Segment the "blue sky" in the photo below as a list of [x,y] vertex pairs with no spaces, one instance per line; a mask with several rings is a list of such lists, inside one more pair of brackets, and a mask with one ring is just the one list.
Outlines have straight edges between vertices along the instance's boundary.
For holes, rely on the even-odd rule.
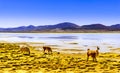
[[37,26],[42,25],[52,25],[63,22],[70,22],[75,23],[79,25],[85,25],[97,23],[101,23],[105,25],[111,25],[120,23],[120,0],[0,0],[0,27],[11,27],[24,26],[33,25]]

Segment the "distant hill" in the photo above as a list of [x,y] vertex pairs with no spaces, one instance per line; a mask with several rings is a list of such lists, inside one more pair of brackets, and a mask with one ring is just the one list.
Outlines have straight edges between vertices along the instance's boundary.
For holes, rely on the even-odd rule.
[[111,25],[110,28],[112,30],[120,30],[120,24],[115,24],[117,25]]
[[32,25],[28,25],[30,26],[22,26],[14,28],[0,28],[0,31],[3,32],[11,32],[24,31],[31,31],[35,29],[36,27]]
[[84,25],[80,27],[83,29],[95,30],[106,29],[108,29],[108,27],[102,24],[93,24],[89,25]]
[[65,29],[75,29],[81,27],[73,23],[67,22],[63,22],[65,23],[61,23],[54,25],[50,26],[54,28],[52,29],[59,28],[64,30]]
[[112,26],[106,26],[102,24],[93,24],[80,26],[76,24],[68,22],[65,22],[61,23],[53,25],[38,26],[28,25],[30,26],[22,26],[14,28],[0,28],[0,32],[67,32],[65,31],[70,32],[76,31],[74,32],[85,31],[93,30],[96,31],[94,30],[98,31],[100,30],[104,31],[102,30],[109,31],[120,31],[120,24],[110,25]]
[[35,29],[38,30],[47,30],[50,29],[48,30],[52,29],[50,30],[55,29],[60,29],[64,30],[69,29],[76,29],[80,27],[80,26],[77,25],[73,23],[67,22],[63,22],[65,23],[54,24],[56,25],[51,25],[39,26]]

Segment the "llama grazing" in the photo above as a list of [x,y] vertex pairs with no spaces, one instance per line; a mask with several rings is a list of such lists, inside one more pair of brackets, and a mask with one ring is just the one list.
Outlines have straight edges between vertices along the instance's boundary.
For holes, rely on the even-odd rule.
[[93,59],[93,61],[97,61],[96,56],[98,56],[99,52],[99,50],[98,52],[99,48],[98,45],[96,50],[92,50],[88,49],[87,52],[87,62],[89,60],[89,56],[91,56]]
[[23,54],[30,55],[30,49],[27,47],[21,47],[20,50]]
[[51,47],[45,46],[43,46],[44,53],[45,53],[46,49],[48,53],[52,53],[52,51]]

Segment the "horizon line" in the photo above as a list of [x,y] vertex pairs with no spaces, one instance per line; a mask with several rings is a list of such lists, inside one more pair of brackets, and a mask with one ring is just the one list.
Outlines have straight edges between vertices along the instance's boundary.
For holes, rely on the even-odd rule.
[[[35,27],[42,26],[49,26],[47,25],[35,25],[31,24],[29,25],[25,25],[12,27],[0,27],[1,28],[15,28],[22,27],[35,26]],[[93,23],[89,24],[84,24],[87,25],[100,24],[106,26],[110,26],[120,24],[120,23],[113,24],[109,25],[105,25],[101,23]],[[79,26],[85,26],[83,25],[79,25],[75,23],[71,22],[59,22],[61,23],[51,24],[54,25],[65,23],[70,23],[75,24]]]

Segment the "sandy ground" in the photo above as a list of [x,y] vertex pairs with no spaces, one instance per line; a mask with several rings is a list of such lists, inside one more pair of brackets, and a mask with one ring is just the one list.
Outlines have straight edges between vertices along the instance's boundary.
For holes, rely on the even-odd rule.
[[[85,51],[82,53],[83,52],[77,53],[68,53],[68,50],[64,50],[64,52],[54,51],[54,50],[57,50],[53,48],[53,52],[52,54],[44,54],[42,50],[37,50],[33,45],[33,47],[28,45],[30,43],[15,43],[17,44],[9,43],[0,43],[0,73],[120,73],[120,54],[116,53],[108,52],[110,53],[100,53],[98,57],[97,58],[97,62],[93,62],[91,57],[88,62],[87,60],[86,62],[86,56],[87,58]],[[26,55],[27,53],[28,52],[23,52],[23,53],[19,51],[20,49],[19,45],[26,45],[30,48],[30,55]]]

